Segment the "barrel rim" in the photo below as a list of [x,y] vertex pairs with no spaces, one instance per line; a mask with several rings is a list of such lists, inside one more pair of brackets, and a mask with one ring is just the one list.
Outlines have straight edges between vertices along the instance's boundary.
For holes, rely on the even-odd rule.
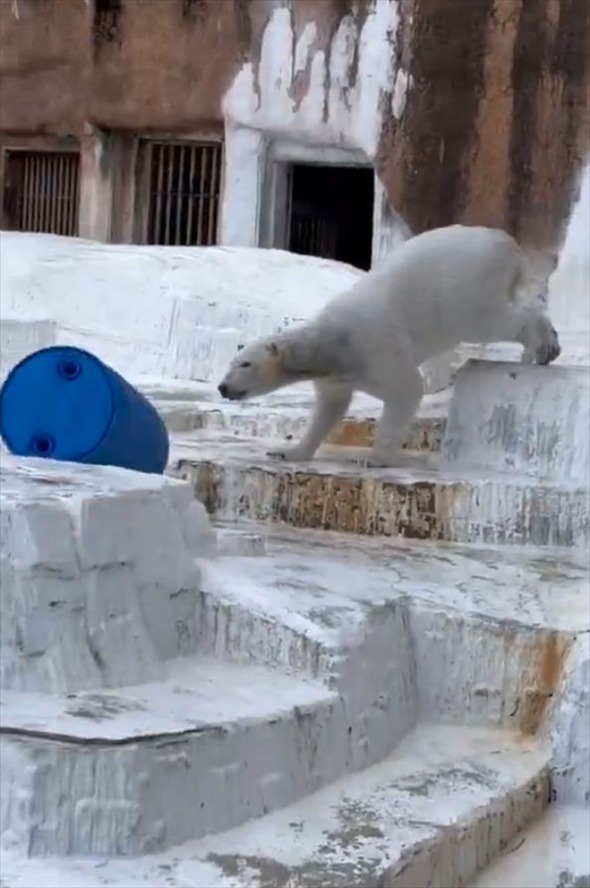
[[[102,436],[103,441],[111,431],[115,416],[115,394],[112,384],[111,375],[117,372],[91,352],[77,346],[55,344],[32,352],[20,360],[9,372],[0,389],[0,435],[11,453],[15,453],[5,429],[3,404],[6,392],[13,377],[23,366],[40,355],[55,352],[71,351],[84,356],[104,371],[103,376],[106,382],[110,396],[110,413],[108,421],[105,425]],[[100,442],[98,442],[81,453],[67,457],[67,459],[59,458],[63,461],[80,462],[92,452]],[[29,454],[28,458],[33,458],[33,454]]]

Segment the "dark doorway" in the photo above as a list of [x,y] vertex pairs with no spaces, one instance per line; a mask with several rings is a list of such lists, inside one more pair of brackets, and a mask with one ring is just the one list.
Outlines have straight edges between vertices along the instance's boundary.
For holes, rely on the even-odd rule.
[[335,259],[366,270],[370,269],[371,261],[373,222],[374,176],[372,168],[347,167],[293,164],[290,171],[291,185],[291,214],[289,230],[289,251]]

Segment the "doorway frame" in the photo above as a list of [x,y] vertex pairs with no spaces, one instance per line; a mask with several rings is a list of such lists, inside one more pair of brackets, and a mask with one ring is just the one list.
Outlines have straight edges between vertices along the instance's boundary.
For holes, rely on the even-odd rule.
[[[290,202],[291,196],[290,181],[292,165],[298,164],[373,169],[373,165],[364,151],[317,145],[313,146],[289,140],[273,140],[268,143],[262,173],[261,194],[258,227],[258,243],[260,247],[287,250],[290,238]],[[384,187],[374,171],[371,258],[371,268],[377,266],[388,253],[410,236],[409,230],[400,218],[389,206]]]

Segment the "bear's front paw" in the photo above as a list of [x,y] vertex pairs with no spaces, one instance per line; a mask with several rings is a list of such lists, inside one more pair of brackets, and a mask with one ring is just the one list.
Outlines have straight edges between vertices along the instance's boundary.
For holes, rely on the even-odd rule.
[[289,461],[303,461],[311,458],[311,454],[298,447],[294,447],[290,448],[286,448],[267,451],[267,456],[273,459]]
[[535,357],[537,363],[541,365],[546,365],[553,362],[560,356],[561,352],[558,335],[552,327],[551,334],[543,344],[537,350]]
[[561,349],[557,332],[548,319],[544,318],[540,322],[540,329],[536,331],[536,334],[531,341],[527,342],[523,351],[521,362],[526,364],[535,363],[541,365],[546,365],[551,363],[557,359],[561,353]]

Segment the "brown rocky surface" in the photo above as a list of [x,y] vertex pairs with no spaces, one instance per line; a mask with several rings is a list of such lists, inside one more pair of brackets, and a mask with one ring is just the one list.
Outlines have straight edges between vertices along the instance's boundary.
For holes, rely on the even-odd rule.
[[[382,135],[375,162],[392,204],[415,232],[456,221],[500,225],[523,239],[541,245],[558,243],[578,185],[580,168],[588,154],[590,27],[590,3],[580,0],[398,0],[399,21],[391,52],[410,80],[405,112],[398,121],[391,113],[391,96],[384,95]],[[250,59],[256,77],[264,29],[275,5],[269,0],[99,0],[0,0],[0,90],[1,130],[5,140],[40,134],[81,135],[85,122],[103,130],[169,134],[195,132],[220,133],[223,125],[222,98],[243,61]],[[360,33],[373,0],[292,0],[290,6],[294,41],[310,20],[318,27],[314,50],[329,56],[332,39],[344,16],[352,15]],[[294,74],[290,92],[295,103],[310,89],[305,69]],[[349,68],[354,79],[354,46]]]

